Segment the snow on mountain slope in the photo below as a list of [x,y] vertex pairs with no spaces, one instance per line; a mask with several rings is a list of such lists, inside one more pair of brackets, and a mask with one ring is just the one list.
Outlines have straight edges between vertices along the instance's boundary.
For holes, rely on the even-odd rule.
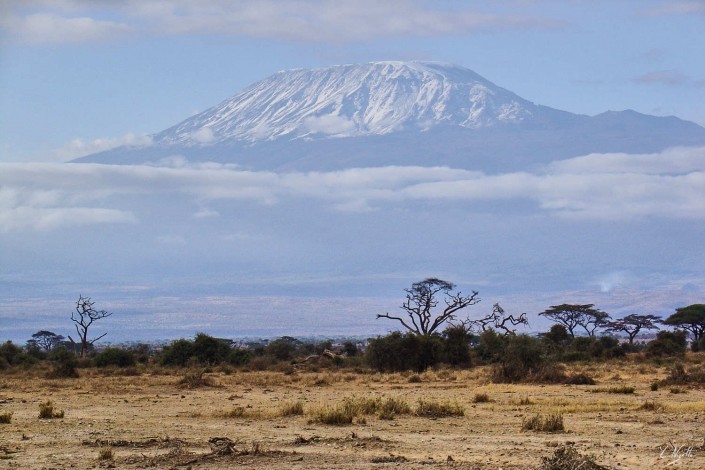
[[318,171],[389,165],[444,166],[492,172],[521,171],[557,160],[593,153],[653,153],[675,146],[705,146],[705,128],[674,117],[647,116],[633,111],[607,112],[591,117],[534,104],[490,82],[468,69],[452,65],[420,62],[378,62],[361,65],[344,65],[311,70],[297,70],[280,72],[256,83],[221,103],[153,136],[151,145],[125,146],[79,158],[75,162],[121,164],[160,164],[175,156],[193,162],[216,162],[239,165],[243,169],[277,171]]
[[442,124],[473,128],[484,128],[506,123],[516,124],[541,117],[549,108],[539,107],[492,83],[468,69],[448,64],[414,62],[377,62],[361,65],[344,65],[311,70],[297,70],[280,72],[256,83],[227,100],[156,135],[154,141],[159,144],[213,144],[229,140],[253,142],[284,138],[288,139],[382,135],[405,130],[425,130]]

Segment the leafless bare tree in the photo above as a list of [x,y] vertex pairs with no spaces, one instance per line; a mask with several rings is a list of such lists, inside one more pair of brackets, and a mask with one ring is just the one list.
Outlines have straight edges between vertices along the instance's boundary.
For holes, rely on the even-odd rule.
[[[471,295],[465,296],[460,292],[452,292],[455,288],[455,284],[436,278],[428,278],[422,281],[415,283],[409,288],[405,289],[406,299],[400,308],[406,312],[406,317],[393,316],[388,313],[377,314],[377,318],[387,318],[399,321],[409,331],[418,335],[431,335],[442,325],[455,319],[455,313],[462,309],[480,302],[478,291],[473,291]],[[437,308],[440,302],[438,297],[443,297],[444,306]]]
[[484,333],[489,327],[497,331],[503,331],[505,335],[516,335],[516,329],[512,329],[507,326],[508,323],[513,326],[522,325],[527,326],[529,325],[526,313],[523,313],[517,318],[512,315],[507,315],[504,309],[496,302],[493,306],[493,312],[484,317],[476,320],[465,319],[462,323],[466,330],[471,331],[476,328]]
[[[88,297],[84,297],[80,295],[75,308],[75,312],[72,312],[71,319],[75,324],[75,326],[81,346],[80,353],[80,357],[85,357],[88,351],[88,347],[100,339],[107,335],[107,333],[102,334],[96,338],[88,340],[88,332],[89,328],[95,321],[112,315],[112,313],[102,310],[96,310],[94,307],[95,303]],[[69,335],[69,339],[73,344],[77,343]]]

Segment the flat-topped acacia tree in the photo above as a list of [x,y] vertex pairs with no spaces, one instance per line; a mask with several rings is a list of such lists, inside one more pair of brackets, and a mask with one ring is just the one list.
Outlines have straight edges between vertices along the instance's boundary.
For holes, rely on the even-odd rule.
[[676,308],[676,312],[668,317],[663,323],[667,325],[675,326],[689,331],[693,336],[692,349],[697,350],[701,347],[700,343],[705,334],[705,304],[693,304],[686,307]]
[[[406,317],[389,315],[389,313],[377,314],[377,318],[387,318],[399,321],[409,331],[420,336],[430,336],[444,324],[455,319],[455,313],[462,309],[480,302],[478,291],[472,291],[471,295],[464,296],[460,291],[454,292],[455,287],[453,283],[436,278],[428,278],[422,281],[414,283],[410,288],[404,289],[406,293],[406,298],[400,308],[406,312]],[[444,305],[439,305],[441,297]]]
[[[94,308],[95,302],[92,301],[90,297],[84,297],[80,295],[75,308],[75,312],[72,312],[71,319],[74,323],[81,344],[80,357],[85,357],[88,351],[88,347],[100,339],[107,335],[107,333],[102,334],[96,338],[88,340],[88,331],[91,325],[96,321],[113,314],[104,310],[97,310]],[[75,342],[69,335],[69,340],[74,344]]]
[[589,336],[593,336],[596,329],[606,325],[609,318],[609,314],[593,308],[595,304],[560,304],[562,305],[552,306],[543,312],[539,313],[539,316],[544,316],[551,319],[566,328],[571,337],[575,338],[575,329],[579,326],[583,328]]
[[619,319],[613,320],[607,322],[606,328],[608,331],[619,332],[623,332],[627,334],[629,338],[629,344],[633,344],[634,338],[638,335],[641,330],[657,330],[661,328],[657,325],[662,322],[661,317],[649,314],[631,314]]

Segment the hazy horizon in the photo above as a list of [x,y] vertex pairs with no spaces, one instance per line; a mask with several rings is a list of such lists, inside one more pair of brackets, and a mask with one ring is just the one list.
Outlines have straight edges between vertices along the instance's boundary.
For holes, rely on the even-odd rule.
[[[439,166],[431,152],[424,164],[352,167],[333,170],[290,171],[252,170],[233,163],[209,161],[206,147],[199,162],[177,155],[133,165],[74,164],[68,160],[121,146],[150,144],[153,135],[216,104],[277,71],[386,60],[440,61],[468,68],[533,104],[585,115],[628,109],[655,116],[671,116],[705,125],[705,2],[700,0],[625,2],[496,1],[438,2],[410,0],[348,2],[331,0],[214,2],[208,7],[185,0],[166,2],[10,1],[0,5],[0,337],[22,342],[41,328],[71,335],[70,313],[80,293],[115,315],[95,325],[110,340],[190,337],[201,331],[216,336],[326,334],[381,334],[398,326],[374,314],[397,309],[409,284],[431,276],[454,282],[462,291],[478,290],[483,302],[467,311],[471,317],[485,315],[497,301],[510,313],[528,312],[532,332],[547,327],[535,314],[557,303],[592,303],[616,317],[634,312],[669,316],[675,307],[701,302],[705,293],[705,144],[671,145],[652,151],[589,151],[579,155],[515,155],[524,166],[493,170]],[[305,121],[310,131],[349,129],[350,123],[331,113]],[[201,132],[192,134],[207,143],[213,135]],[[487,92],[485,103],[492,104],[498,92]],[[515,107],[500,108],[503,118]]]

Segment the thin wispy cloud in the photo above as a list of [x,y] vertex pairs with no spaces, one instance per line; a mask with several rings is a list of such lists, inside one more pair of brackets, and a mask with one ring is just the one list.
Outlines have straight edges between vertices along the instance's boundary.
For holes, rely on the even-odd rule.
[[26,15],[11,15],[0,21],[0,26],[9,36],[15,42],[30,44],[41,44],[45,43],[60,44],[72,44],[110,40],[125,37],[133,28],[127,24],[119,22],[102,20],[85,16],[68,17],[50,13],[35,13]]
[[152,142],[152,138],[148,135],[138,135],[133,133],[129,133],[121,137],[113,138],[101,138],[90,140],[86,140],[77,138],[57,149],[52,152],[52,160],[67,161],[83,156],[108,150],[122,146],[149,146]]
[[661,70],[659,71],[653,71],[639,76],[633,79],[633,82],[640,84],[655,85],[678,86],[689,86],[696,85],[696,82],[685,75],[675,70]]
[[[362,211],[411,206],[419,201],[472,202],[474,207],[502,201],[527,202],[538,211],[556,216],[586,219],[615,219],[654,217],[697,220],[705,218],[705,148],[676,148],[657,154],[639,155],[617,154],[594,154],[553,163],[541,171],[489,175],[478,172],[445,168],[400,167],[364,168],[331,172],[283,173],[242,171],[218,164],[189,165],[183,162],[178,167],[128,166],[89,164],[0,164],[0,218],[3,232],[52,228],[79,217],[85,223],[133,223],[140,204],[157,198],[163,204],[181,204],[185,200],[203,207],[214,201],[237,201],[239,205],[285,205],[298,201],[310,201],[334,211]],[[211,209],[202,209],[192,214],[197,218],[215,218],[220,213]],[[134,206],[125,206],[123,201],[127,195]]]
[[451,8],[439,8],[432,4],[413,0],[393,0],[382,2],[372,0],[350,1],[318,0],[302,0],[285,2],[270,0],[227,1],[221,0],[202,2],[191,0],[177,0],[166,2],[150,0],[142,1],[119,0],[98,3],[79,0],[65,0],[60,2],[36,1],[9,1],[4,7],[9,19],[1,24],[14,40],[26,43],[66,43],[89,42],[114,39],[130,34],[170,36],[197,35],[214,35],[263,38],[293,41],[364,42],[375,38],[412,36],[425,37],[471,33],[479,31],[525,28],[552,28],[560,24],[554,19],[483,11],[476,5],[455,5]]
[[676,14],[683,15],[696,14],[705,15],[705,1],[701,0],[688,0],[686,1],[677,1],[663,2],[663,5],[656,6],[645,10],[645,14],[653,16],[672,15]]

